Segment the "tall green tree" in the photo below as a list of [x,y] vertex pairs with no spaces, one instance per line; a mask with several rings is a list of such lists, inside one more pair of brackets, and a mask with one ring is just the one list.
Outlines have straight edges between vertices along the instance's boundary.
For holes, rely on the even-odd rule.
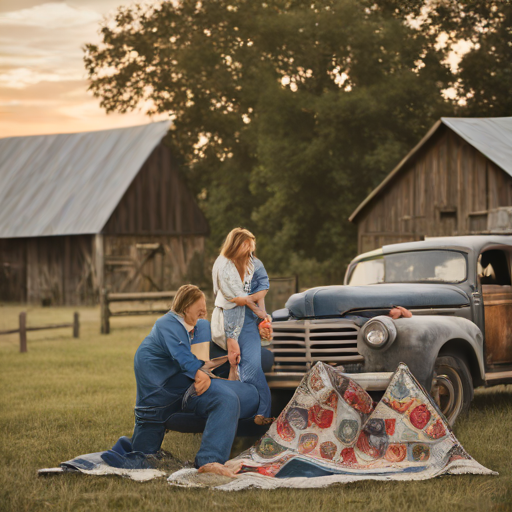
[[[347,220],[352,211],[441,115],[451,114],[457,105],[445,100],[440,92],[455,81],[445,60],[449,49],[436,44],[441,29],[453,22],[447,14],[431,9],[431,18],[425,17],[426,0],[323,0],[319,1],[287,0],[210,0],[203,2],[183,0],[179,3],[165,2],[150,7],[124,6],[101,27],[102,43],[85,47],[85,63],[92,91],[107,111],[125,112],[145,103],[150,105],[148,113],[169,113],[175,123],[167,141],[183,157],[189,182],[197,194],[212,226],[212,247],[216,247],[229,229],[240,224],[256,231],[260,252],[271,271],[290,271],[309,261],[308,272],[317,265],[330,269],[329,280],[340,280],[347,261],[356,254],[355,228]],[[419,25],[412,22],[423,16],[426,21]]]

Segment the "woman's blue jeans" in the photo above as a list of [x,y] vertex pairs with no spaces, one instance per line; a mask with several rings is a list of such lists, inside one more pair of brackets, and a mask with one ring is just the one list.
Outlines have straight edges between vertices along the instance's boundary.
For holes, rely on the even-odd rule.
[[243,327],[238,339],[241,353],[241,359],[239,367],[240,380],[245,383],[251,384],[256,387],[259,395],[259,405],[256,414],[269,417],[271,410],[271,393],[262,368],[262,354],[261,339],[258,328],[257,316],[247,307],[245,307],[245,317]]

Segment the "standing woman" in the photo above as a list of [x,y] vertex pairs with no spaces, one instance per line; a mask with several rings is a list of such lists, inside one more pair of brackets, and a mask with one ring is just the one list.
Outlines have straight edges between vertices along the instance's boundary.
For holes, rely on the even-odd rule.
[[228,235],[221,249],[221,253],[215,262],[212,273],[216,306],[212,318],[212,337],[215,342],[227,350],[231,367],[230,380],[239,377],[240,381],[254,385],[259,393],[259,406],[254,422],[261,426],[273,422],[270,417],[271,395],[261,364],[261,335],[269,336],[268,329],[259,329],[260,320],[267,319],[263,300],[268,290],[268,280],[264,280],[267,284],[253,289],[257,292],[249,295],[256,264],[259,272],[266,274],[262,263],[253,256],[256,245],[256,239],[250,231],[242,228],[235,228]]

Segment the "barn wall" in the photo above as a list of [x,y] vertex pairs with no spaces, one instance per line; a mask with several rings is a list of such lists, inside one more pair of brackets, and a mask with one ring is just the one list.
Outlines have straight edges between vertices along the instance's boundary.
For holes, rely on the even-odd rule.
[[359,252],[371,251],[384,245],[422,239],[426,236],[447,236],[480,233],[486,231],[488,211],[498,207],[512,205],[512,178],[459,136],[443,125],[436,133],[386,187],[358,216],[358,238]]
[[4,271],[0,275],[0,300],[7,301],[57,305],[94,304],[97,296],[96,287],[96,275],[92,255],[92,237],[87,235],[80,236],[64,236],[10,239],[0,240],[0,252]]
[[192,194],[180,176],[169,149],[160,143],[149,157],[128,189],[103,230],[103,234],[201,235],[207,235],[209,231],[208,225]]
[[[64,236],[33,238],[7,239],[0,240],[0,301],[55,305],[92,305],[98,303],[99,289],[105,286],[114,292],[159,291],[176,289],[187,281],[202,285],[205,277],[204,253],[205,237],[199,236],[137,235],[104,235],[102,241],[103,257],[97,260],[97,238],[93,236]],[[100,266],[104,257],[103,276]]]
[[204,248],[205,238],[201,236],[135,235],[115,236],[105,235],[103,239],[104,256],[105,260],[104,285],[112,292],[137,292],[174,290],[186,282],[190,282],[201,285],[204,278]]
[[0,239],[0,301],[25,302],[26,298],[26,244],[24,239]]

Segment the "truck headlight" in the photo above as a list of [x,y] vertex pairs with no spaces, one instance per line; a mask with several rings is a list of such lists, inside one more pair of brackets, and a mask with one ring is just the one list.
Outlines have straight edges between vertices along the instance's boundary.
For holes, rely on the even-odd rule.
[[371,348],[381,348],[392,343],[396,337],[397,334],[395,325],[391,318],[384,316],[379,316],[372,319],[365,324],[363,332],[363,339]]

